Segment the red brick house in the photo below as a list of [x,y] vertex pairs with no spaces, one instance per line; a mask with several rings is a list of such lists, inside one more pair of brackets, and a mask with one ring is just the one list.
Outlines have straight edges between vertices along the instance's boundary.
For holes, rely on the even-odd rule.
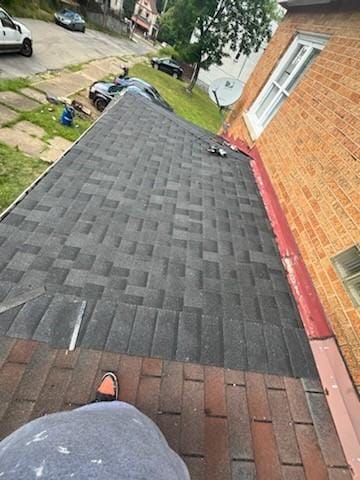
[[135,5],[134,13],[132,17],[132,20],[135,25],[137,29],[147,34],[149,37],[156,38],[158,33],[159,28],[157,22],[159,14],[157,10],[156,4],[156,0],[138,0]]
[[360,119],[360,4],[358,0],[285,0],[281,2],[287,11],[285,17],[249,79],[241,97],[228,117],[229,135],[259,152],[299,249],[356,386],[360,387]]

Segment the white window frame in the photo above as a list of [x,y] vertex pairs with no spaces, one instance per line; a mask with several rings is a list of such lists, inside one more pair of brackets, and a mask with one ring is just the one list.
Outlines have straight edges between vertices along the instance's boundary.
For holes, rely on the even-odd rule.
[[[350,296],[355,307],[360,308],[360,291],[358,287],[360,279],[360,244],[356,244],[337,255],[331,259],[333,264],[339,275],[344,285]],[[349,258],[352,264],[352,268],[350,271],[348,266]]]
[[[255,101],[247,112],[243,115],[251,136],[254,140],[259,137],[261,133],[277,112],[282,105],[283,101],[276,105],[282,96],[285,100],[290,94],[292,90],[288,91],[287,87],[299,71],[306,63],[314,49],[321,51],[324,47],[328,38],[328,36],[298,32],[296,36],[291,44],[281,58],[281,59]],[[276,81],[283,74],[284,69],[288,62],[295,53],[299,45],[307,48],[298,63],[284,83],[281,85]],[[267,98],[274,85],[277,87],[278,91],[260,118],[255,114],[259,108]],[[303,74],[306,72],[307,68],[305,67]]]

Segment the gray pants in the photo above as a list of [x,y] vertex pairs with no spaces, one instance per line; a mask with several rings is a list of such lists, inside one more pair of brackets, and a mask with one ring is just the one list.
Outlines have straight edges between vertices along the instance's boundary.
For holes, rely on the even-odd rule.
[[5,479],[29,480],[34,479],[52,479],[63,480],[67,479],[146,480],[189,480],[190,476],[184,462],[168,445],[166,440],[156,425],[147,417],[130,404],[116,401],[90,404],[75,410],[48,415],[32,421],[11,434],[0,443],[0,480]]

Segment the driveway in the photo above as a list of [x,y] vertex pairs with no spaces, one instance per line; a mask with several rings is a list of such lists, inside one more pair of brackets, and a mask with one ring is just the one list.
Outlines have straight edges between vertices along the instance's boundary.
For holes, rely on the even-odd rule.
[[27,76],[53,69],[61,69],[68,65],[82,63],[94,59],[108,56],[132,54],[137,55],[145,54],[152,49],[144,42],[140,40],[136,42],[115,37],[93,30],[87,30],[85,34],[69,31],[54,24],[32,19],[21,19],[32,31],[34,43],[34,55],[30,58],[25,58],[18,54],[3,54],[0,63],[0,78],[11,78]]

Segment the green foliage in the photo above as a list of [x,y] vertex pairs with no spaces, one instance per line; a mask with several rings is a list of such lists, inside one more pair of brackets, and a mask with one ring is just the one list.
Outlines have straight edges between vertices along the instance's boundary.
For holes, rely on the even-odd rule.
[[53,12],[56,8],[57,4],[57,0],[2,0],[2,4],[9,13],[14,16],[30,18],[36,18],[47,21],[52,21],[52,16]]
[[187,92],[184,83],[160,71],[156,70],[145,64],[136,64],[130,71],[130,75],[141,78],[154,86],[168,103],[172,106],[177,114],[189,121],[214,133],[218,132],[221,125],[221,116],[216,106],[209,98],[206,92],[197,87],[194,88],[192,95]]
[[[91,125],[91,121],[87,119],[82,119],[77,115],[74,121],[74,126],[70,127],[61,125],[59,121],[63,108],[63,106],[50,106],[54,110],[49,112],[48,108],[50,108],[47,104],[37,109],[29,112],[22,112],[16,121],[27,120],[43,128],[48,136],[44,139],[59,136],[73,142]],[[74,127],[78,124],[78,128]]]
[[15,92],[22,89],[23,88],[29,87],[31,84],[30,80],[26,78],[18,78],[14,79],[0,79],[0,92],[5,91],[13,91]]
[[27,156],[23,154],[16,149],[0,144],[0,212],[6,208],[19,196],[21,192],[33,182],[48,166],[46,163],[38,159]]
[[175,45],[177,38],[176,33],[176,29],[174,23],[176,19],[174,12],[174,7],[171,7],[160,17],[159,22],[160,28],[158,36],[158,40],[161,42],[165,42],[171,45]]
[[174,39],[173,44],[182,57],[188,62],[196,65],[197,71],[201,68],[208,69],[212,64],[222,65],[222,58],[226,56],[225,48],[229,46],[234,51],[248,55],[253,51],[258,51],[263,41],[269,39],[271,35],[271,21],[278,18],[278,6],[276,0],[245,0],[241,1],[227,0],[177,0],[174,6],[168,13],[169,18],[165,20],[165,30],[170,38]]
[[82,70],[85,64],[86,63],[81,63],[77,64],[73,64],[66,67],[68,71],[74,72],[74,73],[78,72]]
[[[179,54],[175,49],[175,48],[171,46],[161,47],[158,53],[159,55],[159,57],[169,57],[177,61],[181,61],[182,60]],[[151,54],[151,57],[153,57],[153,54]]]
[[132,15],[133,15],[135,6],[136,0],[124,0],[123,8],[125,17],[131,19]]
[[176,0],[157,0],[157,9],[159,13],[163,13],[163,11],[166,5],[166,11],[173,6],[176,2]]

